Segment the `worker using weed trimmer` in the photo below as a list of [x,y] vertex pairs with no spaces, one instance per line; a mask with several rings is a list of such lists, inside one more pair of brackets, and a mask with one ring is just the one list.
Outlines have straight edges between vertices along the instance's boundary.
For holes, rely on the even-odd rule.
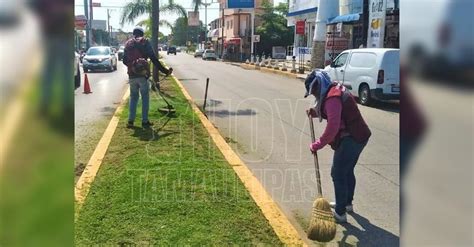
[[149,93],[150,85],[148,79],[151,75],[150,70],[150,66],[147,59],[149,58],[158,69],[164,74],[169,75],[173,72],[172,68],[166,69],[159,61],[149,41],[144,36],[144,30],[140,27],[135,27],[133,31],[133,37],[126,42],[124,52],[123,63],[127,66],[129,78],[130,90],[130,106],[127,127],[133,127],[135,118],[139,95],[142,97],[142,127],[149,127],[153,125],[148,119],[149,105]]
[[371,133],[359,110],[353,95],[342,85],[336,82],[332,82],[327,73],[321,70],[315,70],[306,78],[305,83],[306,92],[305,97],[311,94],[316,97],[316,103],[315,107],[309,109],[306,114],[313,118],[318,118],[320,123],[323,119],[327,120],[327,124],[322,136],[310,144],[310,150],[315,154],[319,150],[329,144],[334,151],[333,161],[331,172],[335,193],[335,202],[330,203],[330,206],[334,208],[333,214],[336,222],[341,223],[347,222],[346,211],[351,212],[356,180],[354,173],[354,169],[360,155],[367,143]]

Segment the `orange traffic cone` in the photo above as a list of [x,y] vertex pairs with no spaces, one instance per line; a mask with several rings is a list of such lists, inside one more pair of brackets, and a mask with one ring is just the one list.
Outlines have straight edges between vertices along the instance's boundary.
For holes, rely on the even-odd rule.
[[82,93],[87,94],[92,93],[92,91],[91,91],[89,82],[87,74],[85,72],[84,77],[85,75],[84,84],[84,92]]

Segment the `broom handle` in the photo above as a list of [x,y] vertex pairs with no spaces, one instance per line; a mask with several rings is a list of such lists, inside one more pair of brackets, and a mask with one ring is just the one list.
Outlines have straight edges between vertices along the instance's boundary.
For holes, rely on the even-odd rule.
[[[318,196],[322,197],[322,190],[320,174],[319,168],[319,164],[318,159],[317,152],[315,152],[313,153],[315,168],[316,176],[317,188],[318,192]],[[315,138],[314,128],[312,116],[308,114],[309,121],[310,125],[310,129],[312,142],[313,143],[316,141]]]

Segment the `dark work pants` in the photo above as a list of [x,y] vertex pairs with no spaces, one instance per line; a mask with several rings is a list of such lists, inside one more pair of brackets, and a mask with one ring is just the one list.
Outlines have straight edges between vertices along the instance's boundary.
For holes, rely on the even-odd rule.
[[360,143],[356,142],[351,136],[341,138],[339,146],[334,153],[333,162],[331,173],[334,185],[336,202],[336,211],[340,216],[346,212],[346,206],[352,204],[355,189],[356,181],[354,170],[356,164],[362,151],[366,145],[367,141]]

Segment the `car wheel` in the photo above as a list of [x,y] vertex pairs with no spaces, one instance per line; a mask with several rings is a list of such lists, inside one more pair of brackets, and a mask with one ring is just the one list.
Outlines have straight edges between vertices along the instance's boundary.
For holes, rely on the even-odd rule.
[[80,71],[78,67],[77,70],[77,75],[75,77],[75,87],[76,89],[80,87],[81,81]]
[[367,84],[362,84],[359,89],[359,100],[360,104],[365,105],[370,105],[371,101],[372,101],[370,93],[370,90]]

